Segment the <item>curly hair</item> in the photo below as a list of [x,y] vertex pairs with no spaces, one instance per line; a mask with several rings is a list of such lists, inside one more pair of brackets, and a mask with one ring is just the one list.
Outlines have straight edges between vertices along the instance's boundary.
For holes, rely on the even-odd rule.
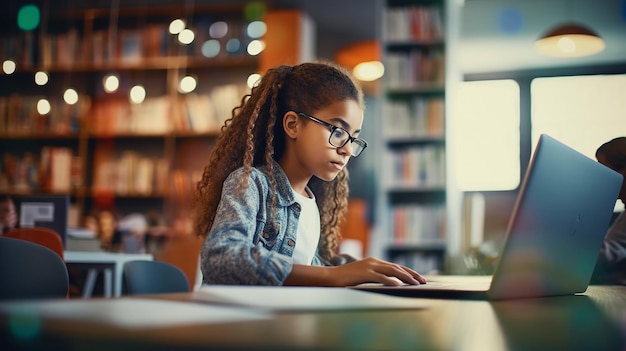
[[[194,222],[196,233],[205,238],[212,226],[221,196],[223,183],[230,173],[243,166],[245,174],[250,174],[252,167],[264,165],[268,170],[271,187],[275,190],[276,182],[273,176],[273,160],[279,160],[285,151],[286,139],[281,119],[288,110],[316,112],[338,101],[354,100],[364,109],[363,94],[361,88],[345,68],[330,62],[319,61],[290,66],[283,65],[268,70],[257,85],[246,95],[242,98],[240,105],[233,109],[231,118],[224,123],[219,137],[194,194]],[[340,238],[340,225],[346,215],[348,199],[348,171],[344,168],[333,181],[325,182],[313,176],[308,185],[315,196],[320,210],[321,238],[318,249],[321,257],[329,261],[336,254]],[[275,191],[272,191],[272,202],[270,208],[274,211],[276,204]]]

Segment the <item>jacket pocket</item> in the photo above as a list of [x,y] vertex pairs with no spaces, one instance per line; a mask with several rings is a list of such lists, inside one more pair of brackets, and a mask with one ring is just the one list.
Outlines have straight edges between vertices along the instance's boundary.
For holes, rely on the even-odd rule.
[[273,227],[273,226],[269,225],[264,228],[264,229],[260,236],[259,240],[266,249],[271,250],[269,251],[274,250],[275,246],[276,246],[279,232]]

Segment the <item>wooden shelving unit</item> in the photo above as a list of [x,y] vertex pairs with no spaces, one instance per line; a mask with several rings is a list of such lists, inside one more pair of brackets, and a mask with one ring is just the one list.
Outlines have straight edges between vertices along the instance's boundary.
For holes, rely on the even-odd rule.
[[380,179],[384,204],[379,216],[385,245],[384,253],[389,260],[410,266],[422,273],[438,273],[445,270],[446,240],[446,212],[445,208],[446,194],[445,170],[446,158],[445,125],[445,85],[444,81],[445,61],[445,35],[444,31],[445,1],[425,0],[387,0],[383,18],[383,57],[386,70],[383,79],[383,115],[381,136],[384,141],[384,147]]
[[[73,207],[77,209],[81,218],[107,206],[121,215],[150,210],[170,220],[189,212],[192,188],[208,159],[221,125],[248,89],[245,83],[249,74],[258,73],[259,58],[245,53],[245,43],[250,40],[241,28],[245,23],[242,4],[196,5],[192,11],[184,6],[148,6],[140,8],[122,8],[114,14],[108,9],[90,9],[61,12],[51,11],[45,22],[46,27],[33,32],[7,32],[0,40],[0,60],[13,59],[17,65],[16,73],[10,75],[0,74],[0,144],[3,160],[0,164],[0,192],[16,195],[38,193],[64,193],[70,195]],[[233,35],[218,40],[224,45],[228,39],[239,39],[243,49],[212,57],[202,56],[200,41],[209,39],[208,28],[209,21],[223,21],[238,28]],[[53,160],[50,166],[68,168],[60,173],[71,174],[71,182],[62,179],[48,187],[43,187],[42,180],[49,178],[49,170],[40,169],[45,148],[67,155]],[[188,46],[180,45],[167,30],[170,21],[180,16],[187,20],[196,34],[196,41]],[[144,183],[139,191],[128,188],[130,183],[122,184],[122,178],[134,178],[141,168],[127,169],[128,174],[122,174],[126,161],[131,168],[142,162],[147,178],[133,180]],[[177,92],[178,80],[188,73],[198,77],[198,87],[191,95]],[[142,104],[134,105],[128,101],[128,91],[133,84],[142,84],[146,90],[146,98]],[[120,78],[120,89],[112,95],[103,91],[102,78],[112,72]],[[72,87],[79,93],[78,104],[70,106],[63,101],[63,90]],[[43,86],[34,85],[33,76],[38,71],[48,72],[50,82]],[[47,99],[52,107],[49,114],[39,115],[36,105],[40,99]],[[149,54],[142,48],[132,47],[149,41],[154,44],[155,32],[160,45]],[[26,180],[28,172],[37,172],[37,176]],[[101,174],[106,161],[111,169]],[[117,125],[102,127],[112,121],[118,121]],[[189,161],[189,152],[193,152],[194,162]],[[219,97],[211,95],[221,88]],[[202,129],[192,124],[201,121]],[[65,56],[62,50],[71,50]]]

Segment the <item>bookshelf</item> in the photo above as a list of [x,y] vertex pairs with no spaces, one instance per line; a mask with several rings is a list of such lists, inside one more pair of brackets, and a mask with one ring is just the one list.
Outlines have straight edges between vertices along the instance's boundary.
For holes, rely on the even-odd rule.
[[383,18],[383,58],[386,70],[383,79],[383,92],[381,137],[384,142],[382,156],[381,181],[383,204],[380,217],[385,246],[384,255],[391,261],[409,266],[423,273],[440,273],[445,270],[446,242],[446,160],[445,117],[445,35],[444,30],[445,0],[387,0]]
[[[14,74],[0,74],[0,148],[2,155],[0,166],[0,192],[14,195],[40,193],[70,194],[76,225],[81,225],[82,218],[100,209],[112,210],[120,215],[152,212],[171,222],[178,216],[188,216],[195,181],[199,179],[224,121],[249,89],[246,84],[249,75],[258,72],[259,58],[246,53],[246,46],[252,39],[246,34],[243,4],[196,5],[192,11],[186,6],[146,6],[139,8],[121,8],[116,10],[96,8],[57,11],[51,10],[40,28],[29,33],[3,28],[5,32],[0,41],[0,59],[12,59],[17,66]],[[189,45],[180,44],[168,30],[169,22],[175,18],[184,18],[195,34],[195,40]],[[183,76],[194,76],[199,85],[189,94],[178,92],[178,83]],[[130,88],[136,85],[145,87],[145,99],[140,104],[129,101]],[[103,80],[112,73],[119,78],[119,89],[111,94],[104,90]],[[230,28],[223,37],[211,36],[210,24],[221,21]],[[63,91],[72,87],[78,94],[78,103],[71,105],[64,100]],[[33,75],[40,71],[48,73],[48,83],[40,86],[34,83]],[[204,44],[210,40],[223,49],[219,53],[207,54]],[[49,113],[43,113],[39,105],[42,98],[49,102]]]

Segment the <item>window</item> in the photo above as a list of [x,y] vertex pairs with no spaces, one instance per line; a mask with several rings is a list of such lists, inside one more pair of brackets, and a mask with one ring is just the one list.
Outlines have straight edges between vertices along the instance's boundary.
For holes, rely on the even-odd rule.
[[455,108],[455,128],[452,132],[455,142],[454,159],[456,170],[456,178],[458,187],[463,191],[490,191],[515,189],[520,183],[520,116],[519,85],[514,80],[490,80],[466,82],[461,83]]
[[548,134],[580,152],[595,160],[595,150],[603,143],[617,136],[626,136],[626,100],[623,95],[626,90],[626,75],[595,75],[584,76],[537,78],[532,81],[531,88],[532,113],[531,120],[531,132],[532,144],[534,148],[540,134],[544,133]]
[[[626,90],[626,75],[596,75],[592,76],[583,76],[539,78],[533,80],[531,86],[532,115],[531,120],[531,132],[533,149],[540,134],[545,133],[550,135],[576,150],[595,160],[595,151],[602,143],[619,136],[626,136],[626,100],[623,95]],[[619,211],[623,209],[622,201],[617,201],[615,210]]]

